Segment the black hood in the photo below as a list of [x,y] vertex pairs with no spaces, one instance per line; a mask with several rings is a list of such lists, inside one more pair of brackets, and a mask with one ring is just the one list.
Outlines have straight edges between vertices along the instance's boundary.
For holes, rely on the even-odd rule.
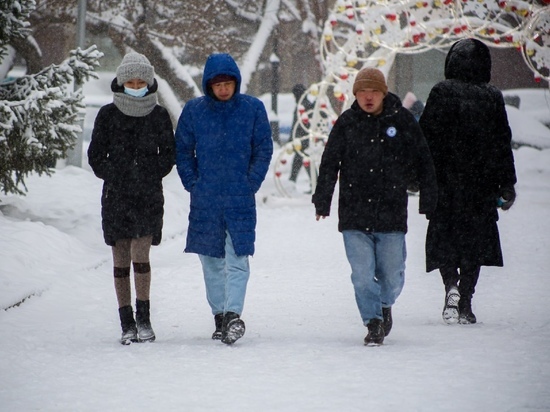
[[491,78],[491,58],[489,48],[482,42],[476,39],[463,39],[453,44],[448,53],[445,62],[445,79],[455,79],[470,83],[488,83]]

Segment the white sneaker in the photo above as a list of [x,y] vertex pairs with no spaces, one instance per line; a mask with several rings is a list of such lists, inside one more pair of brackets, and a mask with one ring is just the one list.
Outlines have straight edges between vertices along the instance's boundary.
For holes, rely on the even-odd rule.
[[445,298],[445,302],[442,314],[442,317],[445,323],[450,324],[457,324],[459,321],[459,315],[458,304],[460,299],[460,295],[456,287],[452,287],[447,294]]

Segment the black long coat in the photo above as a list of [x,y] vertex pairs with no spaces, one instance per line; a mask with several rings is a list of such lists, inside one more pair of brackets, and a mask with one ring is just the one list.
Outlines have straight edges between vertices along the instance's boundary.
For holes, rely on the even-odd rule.
[[126,116],[112,103],[101,108],[95,120],[91,141],[88,151],[89,163],[96,176],[104,180],[102,196],[102,226],[106,244],[112,246],[120,239],[135,238],[153,235],[153,245],[157,245],[161,242],[163,221],[164,203],[162,180],[171,170],[175,162],[175,141],[171,119],[166,109],[158,105],[148,115],[141,117]]
[[447,56],[445,66],[445,80],[435,85],[431,91],[421,118],[420,123],[431,151],[436,171],[439,191],[437,208],[430,219],[426,242],[426,267],[428,271],[447,266],[458,268],[466,266],[502,266],[503,262],[497,223],[498,218],[497,200],[503,187],[512,187],[516,182],[513,154],[511,147],[511,133],[501,92],[489,84],[491,67],[489,49],[482,42],[472,39],[467,39],[454,44]]
[[412,114],[404,108],[396,95],[389,93],[384,99],[383,112],[376,116],[363,111],[355,100],[350,109],[341,114],[331,132],[322,156],[317,186],[313,199],[317,215],[328,216],[335,184],[339,176],[339,231],[348,230],[360,230],[368,232],[407,232],[407,207],[408,201],[407,186],[413,182],[420,183],[420,213],[432,213],[437,202],[437,189],[434,169],[429,151],[420,127]]

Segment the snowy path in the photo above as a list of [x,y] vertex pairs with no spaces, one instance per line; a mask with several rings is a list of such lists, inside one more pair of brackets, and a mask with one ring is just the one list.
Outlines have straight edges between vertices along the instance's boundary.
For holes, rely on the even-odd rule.
[[[51,179],[29,180],[29,190],[57,193],[70,184],[81,188],[55,206],[74,218],[81,229],[71,229],[44,217],[49,212],[32,195],[21,205],[11,200],[10,216],[3,208],[0,225],[16,237],[25,226],[40,242],[16,249],[29,260],[21,266],[11,263],[8,269],[31,270],[46,278],[42,292],[15,308],[0,311],[0,411],[361,411],[550,411],[550,321],[547,314],[550,258],[550,154],[525,148],[516,153],[520,180],[517,205],[501,217],[500,225],[505,261],[505,268],[483,268],[473,306],[480,324],[465,326],[446,326],[440,318],[444,290],[437,272],[425,274],[423,252],[426,221],[416,213],[417,199],[411,197],[406,288],[394,308],[394,328],[382,347],[368,349],[361,344],[367,330],[362,326],[355,304],[340,234],[336,230],[336,216],[317,223],[308,197],[287,201],[271,198],[259,207],[257,252],[251,260],[252,272],[243,318],[248,326],[245,337],[230,348],[210,339],[213,323],[206,301],[198,257],[183,253],[187,198],[173,172],[166,181],[167,215],[164,243],[152,250],[152,320],[157,336],[156,343],[121,346],[117,340],[120,334],[112,278],[110,250],[102,243],[97,206],[75,206],[73,202],[99,199],[99,185],[89,172],[60,171]],[[0,240],[0,249],[15,250],[10,240]],[[269,179],[262,190],[264,196],[274,191]],[[1,271],[0,288],[11,284]],[[19,213],[35,216],[30,222],[15,216]],[[21,236],[22,241],[30,242],[30,236]]]

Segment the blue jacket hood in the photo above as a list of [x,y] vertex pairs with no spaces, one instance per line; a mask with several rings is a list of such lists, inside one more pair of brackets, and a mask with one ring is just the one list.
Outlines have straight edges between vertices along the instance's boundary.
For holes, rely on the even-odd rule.
[[203,93],[208,96],[213,97],[213,94],[210,87],[208,86],[208,82],[216,76],[221,74],[228,75],[235,77],[237,81],[236,84],[235,95],[240,94],[241,76],[240,71],[235,61],[230,54],[223,53],[211,54],[207,59],[203,74],[202,85]]

